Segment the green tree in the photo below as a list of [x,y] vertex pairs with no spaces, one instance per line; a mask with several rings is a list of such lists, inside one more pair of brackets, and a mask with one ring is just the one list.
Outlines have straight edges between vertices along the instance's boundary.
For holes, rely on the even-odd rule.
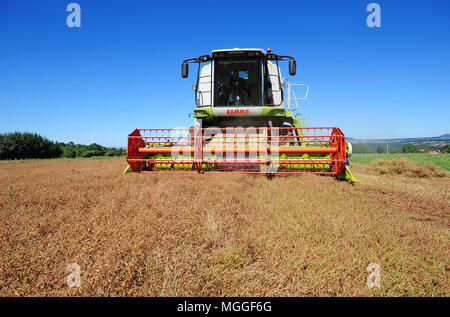
[[107,148],[96,143],[88,145],[76,144],[72,141],[67,143],[61,142],[56,143],[48,140],[36,134],[28,133],[17,133],[0,134],[0,159],[16,159],[39,158],[46,158],[63,157],[68,158],[81,157],[86,158],[96,156],[122,156],[126,155],[126,149],[116,148]]
[[379,153],[380,154],[385,152],[383,147],[381,145],[377,147],[377,153]]
[[369,153],[369,148],[367,144],[354,144],[353,147],[353,153]]
[[48,158],[53,158],[60,157],[62,153],[62,150],[60,145],[45,138],[35,133],[29,133],[13,132],[15,133],[0,134],[0,159],[25,159]]
[[65,146],[63,149],[63,152],[62,157],[69,158],[74,158],[76,157],[76,153],[74,149],[73,148],[69,146]]
[[418,151],[417,147],[414,144],[410,143],[406,143],[403,145],[402,152],[405,153],[417,153]]
[[107,152],[107,148],[98,144],[94,143],[88,146],[87,145],[87,150],[90,151],[95,151],[96,155],[94,156],[102,156]]
[[101,156],[101,155],[98,151],[94,150],[86,150],[82,152],[81,152],[80,156],[84,158],[87,158],[95,156]]
[[114,156],[122,156],[123,154],[123,150],[121,149],[114,148],[110,148],[105,154],[105,156],[113,157]]
[[448,144],[441,146],[440,149],[441,153],[450,153],[450,144]]

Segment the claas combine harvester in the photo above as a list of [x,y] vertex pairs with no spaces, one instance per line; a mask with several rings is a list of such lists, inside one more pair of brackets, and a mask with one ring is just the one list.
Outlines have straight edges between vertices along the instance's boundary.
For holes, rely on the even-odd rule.
[[[270,178],[277,174],[295,174],[310,173],[335,176],[336,178],[356,182],[350,171],[347,158],[351,155],[351,144],[346,142],[344,134],[338,127],[308,127],[306,121],[302,116],[293,114],[298,107],[298,100],[306,99],[309,88],[306,84],[291,84],[287,78],[282,78],[278,62],[289,61],[289,72],[292,76],[296,74],[296,60],[292,57],[273,54],[270,49],[236,49],[213,50],[212,54],[185,60],[182,64],[181,70],[183,79],[188,76],[190,62],[198,64],[197,80],[193,86],[196,107],[193,111],[195,122],[191,128],[181,129],[136,129],[128,137],[127,161],[129,165],[125,171],[142,172],[151,172],[161,170],[192,170],[201,173],[217,172],[261,173]],[[303,97],[296,98],[294,88],[300,86],[305,93]]]

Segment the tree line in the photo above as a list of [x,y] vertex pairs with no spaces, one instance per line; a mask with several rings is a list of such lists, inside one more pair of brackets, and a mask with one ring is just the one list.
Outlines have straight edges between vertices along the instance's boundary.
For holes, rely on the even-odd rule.
[[[420,149],[412,143],[405,143],[402,147],[401,151],[397,149],[393,149],[388,152],[392,153],[420,153]],[[352,144],[353,148],[353,153],[370,153],[368,144]],[[442,153],[450,153],[450,144],[448,144],[440,147],[441,154]],[[381,145],[377,147],[376,152],[380,154],[385,152],[385,148]],[[428,151],[432,149],[430,148],[425,147],[424,149],[428,152]]]
[[[366,144],[352,144],[352,147],[353,153],[371,153],[371,152],[368,145]],[[377,153],[385,153],[385,151],[384,147],[380,146],[378,146],[376,150]],[[400,153],[400,151],[399,150],[394,148],[388,152],[393,153]]]
[[75,144],[72,142],[67,143],[59,142],[54,142],[35,133],[21,132],[0,134],[0,160],[11,159],[36,159],[57,158],[61,157],[66,158],[87,158],[95,156],[107,156],[111,157],[116,156],[122,156],[126,155],[126,149],[106,147],[95,143],[89,145]]

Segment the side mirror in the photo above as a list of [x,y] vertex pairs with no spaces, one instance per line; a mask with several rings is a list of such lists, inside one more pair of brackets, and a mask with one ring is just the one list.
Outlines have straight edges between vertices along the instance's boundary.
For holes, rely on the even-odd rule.
[[294,60],[289,60],[289,74],[293,76],[294,75],[296,75],[296,61]]
[[182,69],[181,67],[182,76],[183,78],[187,78],[188,76],[189,68],[187,63],[182,63]]

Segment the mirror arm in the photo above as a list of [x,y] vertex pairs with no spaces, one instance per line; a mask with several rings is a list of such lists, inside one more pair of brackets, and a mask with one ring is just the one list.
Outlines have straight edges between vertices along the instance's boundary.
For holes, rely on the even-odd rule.
[[291,56],[284,56],[278,55],[278,60],[295,60],[295,58]]

